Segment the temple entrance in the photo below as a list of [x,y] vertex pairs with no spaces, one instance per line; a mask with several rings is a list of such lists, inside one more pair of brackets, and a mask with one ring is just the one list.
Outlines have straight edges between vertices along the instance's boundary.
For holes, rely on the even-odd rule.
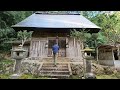
[[[60,48],[58,54],[59,57],[65,57],[66,55],[66,39],[61,37],[61,38],[58,39],[58,44]],[[52,51],[52,47],[56,41],[55,38],[48,38],[48,57],[52,57],[53,55]]]
[[119,60],[118,55],[118,51],[116,50],[114,50],[114,58],[115,60]]

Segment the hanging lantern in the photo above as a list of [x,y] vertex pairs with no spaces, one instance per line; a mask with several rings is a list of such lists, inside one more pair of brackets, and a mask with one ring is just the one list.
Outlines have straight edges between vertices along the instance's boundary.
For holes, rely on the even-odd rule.
[[67,42],[66,47],[67,48],[69,48],[69,44]]
[[46,43],[45,46],[45,48],[48,48],[48,43]]

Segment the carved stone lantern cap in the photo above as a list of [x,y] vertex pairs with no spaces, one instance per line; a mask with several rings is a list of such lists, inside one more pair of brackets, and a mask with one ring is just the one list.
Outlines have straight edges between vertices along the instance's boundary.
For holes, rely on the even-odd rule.
[[84,52],[91,52],[96,50],[94,49],[92,49],[87,46],[84,50]]
[[87,47],[84,49],[80,51],[85,52],[90,52],[95,51],[95,49],[91,49],[88,47]]

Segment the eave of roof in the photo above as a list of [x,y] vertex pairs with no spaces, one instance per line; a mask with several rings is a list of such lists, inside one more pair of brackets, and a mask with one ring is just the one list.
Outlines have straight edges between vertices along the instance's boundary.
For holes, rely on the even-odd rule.
[[32,27],[47,28],[101,28],[99,27],[87,19],[81,15],[50,15],[36,14],[32,14],[32,15],[22,21],[17,24],[12,26],[13,27]]

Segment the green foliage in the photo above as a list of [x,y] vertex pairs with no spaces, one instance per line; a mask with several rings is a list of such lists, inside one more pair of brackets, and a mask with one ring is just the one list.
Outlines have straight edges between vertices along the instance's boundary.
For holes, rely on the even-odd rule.
[[32,35],[33,31],[30,31],[28,34],[27,30],[22,31],[24,32],[20,31],[18,33],[18,38],[21,39],[26,39],[24,38],[29,39]]
[[0,79],[10,79],[10,75],[8,74],[0,74]]
[[113,74],[111,75],[99,75],[95,76],[98,78],[96,79],[120,79],[120,78],[119,78],[115,75]]
[[10,27],[15,24],[19,22],[27,17],[32,14],[32,11],[2,11],[0,14],[0,28],[3,28]]
[[101,13],[101,11],[80,11],[81,15],[82,15],[87,18],[91,20],[91,18],[93,18],[97,15]]
[[23,75],[18,78],[20,79],[33,79],[33,75],[29,74],[23,74]]
[[102,32],[99,32],[98,35],[97,40],[96,38],[97,42],[97,46],[102,44],[106,44],[107,40],[105,36],[104,36]]
[[[4,57],[0,59],[0,70],[1,72],[0,73],[5,74],[6,77],[6,74],[5,73],[9,70],[10,70],[9,73],[11,73],[13,72],[9,69],[12,68],[14,65],[14,61],[13,60],[5,59]],[[0,74],[0,78],[1,77],[4,75],[1,76]]]
[[84,30],[86,29],[82,29],[81,31],[76,31],[78,30],[75,29],[71,30],[70,36],[75,38],[83,42],[85,42],[87,38],[90,38],[91,37],[90,34],[86,33],[88,32]]
[[3,51],[1,52],[5,51],[9,51],[11,47],[11,44],[6,43],[6,42],[15,40],[16,36],[17,38],[17,34],[11,27],[11,26],[21,21],[27,17],[32,14],[32,11],[0,11],[0,51]]
[[[105,43],[111,44],[115,44],[116,42],[120,42],[120,26],[119,28],[120,22],[120,18],[117,17],[119,16],[115,13],[111,14],[109,14],[102,13],[95,16],[95,17],[91,19],[92,23],[93,21],[94,23],[102,28],[102,30],[101,30],[103,34],[101,34],[105,37],[106,37]],[[100,42],[101,40],[104,41],[102,40],[103,38],[100,39],[99,37]]]
[[69,79],[82,79],[78,76],[80,75],[73,75],[68,78]]
[[26,41],[27,40],[31,39],[33,31],[26,32],[28,31],[26,30],[22,31],[24,32],[20,31],[18,32],[17,35],[18,39],[22,40],[22,47]]
[[0,63],[5,64],[13,64],[15,62],[13,60],[5,59],[1,60],[0,59]]

